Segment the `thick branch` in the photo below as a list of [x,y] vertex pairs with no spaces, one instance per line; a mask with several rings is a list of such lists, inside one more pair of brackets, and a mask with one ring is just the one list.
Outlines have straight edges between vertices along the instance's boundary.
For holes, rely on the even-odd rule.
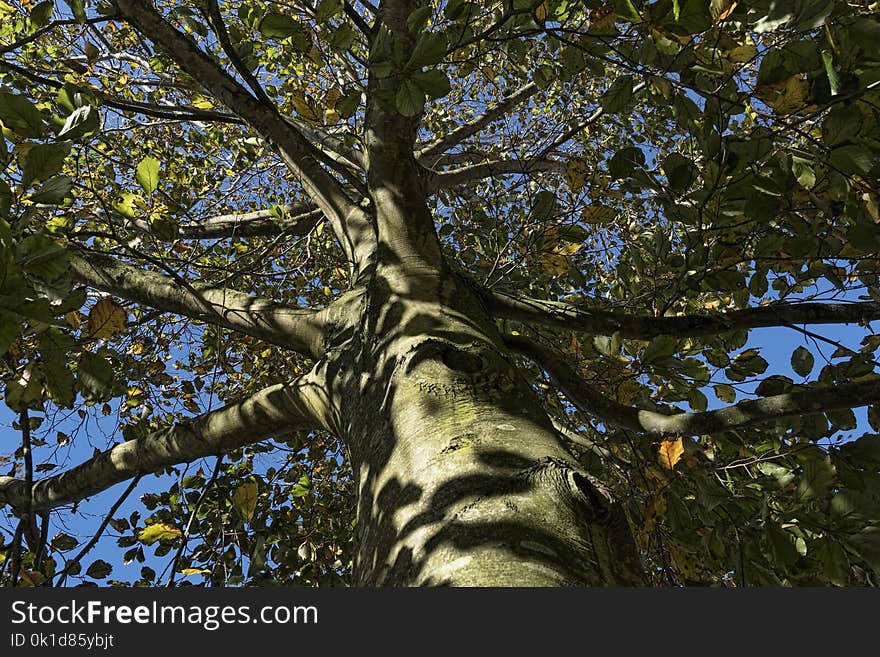
[[274,106],[255,98],[189,37],[175,28],[145,0],[116,0],[116,4],[122,16],[138,30],[161,48],[186,72],[199,82],[214,96],[242,118],[266,139],[275,145],[288,168],[301,179],[305,191],[329,219],[349,259],[356,270],[370,259],[374,248],[373,233],[364,211],[348,197],[343,187],[319,163],[320,152],[293,126],[282,117]]
[[537,84],[529,82],[511,95],[507,96],[473,120],[458,127],[447,134],[427,144],[417,152],[416,157],[420,160],[429,162],[432,158],[459,144],[469,137],[479,133],[482,129],[527,100],[538,91]]
[[713,335],[724,331],[804,324],[825,324],[864,323],[880,319],[880,302],[838,303],[816,303],[776,304],[713,314],[656,317],[590,308],[580,308],[566,303],[520,297],[498,292],[486,292],[484,298],[489,309],[496,317],[596,334],[609,335],[618,332],[625,338],[648,340],[661,335],[672,335],[686,337]]
[[584,413],[597,418],[606,424],[653,435],[701,435],[748,427],[784,418],[839,409],[854,408],[880,402],[880,377],[828,387],[800,389],[787,393],[742,402],[716,410],[697,413],[667,414],[655,411],[642,410],[621,404],[591,387],[562,359],[546,347],[526,338],[511,336],[505,339],[510,348],[528,356],[547,372],[572,404]]
[[444,172],[434,172],[433,176],[429,181],[429,187],[431,191],[448,188],[467,183],[476,180],[510,174],[525,174],[564,169],[565,163],[561,161],[539,158],[523,160],[497,160],[475,164]]
[[270,210],[263,210],[244,213],[234,213],[215,216],[199,223],[180,226],[180,237],[188,239],[210,239],[215,238],[269,236],[284,234],[299,236],[307,235],[324,217],[324,213],[307,204],[289,204],[284,207],[284,215],[281,220]]
[[242,401],[199,416],[188,422],[155,432],[144,438],[124,442],[63,473],[35,482],[29,490],[24,480],[10,477],[0,477],[0,501],[22,510],[30,505],[36,510],[43,510],[84,499],[130,478],[155,472],[176,464],[223,453],[266,438],[303,430],[327,429],[328,406],[321,377],[310,373],[289,384],[279,384],[265,389]]
[[142,304],[241,332],[280,346],[298,351],[316,357],[324,352],[324,320],[316,311],[296,308],[258,298],[230,289],[203,287],[197,289],[171,277],[138,268],[98,253],[90,253],[84,257],[72,255],[70,268],[79,280],[93,287]]

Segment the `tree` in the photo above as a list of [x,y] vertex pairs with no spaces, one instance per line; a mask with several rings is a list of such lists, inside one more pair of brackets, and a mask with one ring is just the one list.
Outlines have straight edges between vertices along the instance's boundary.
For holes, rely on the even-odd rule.
[[[432,0],[322,0],[162,3],[144,0],[15,1],[2,3],[0,243],[0,330],[6,405],[18,414],[19,447],[5,445],[14,472],[0,479],[0,499],[17,520],[5,544],[3,574],[9,584],[66,583],[109,525],[130,562],[154,544],[173,581],[390,585],[875,584],[880,570],[880,437],[880,384],[873,321],[880,319],[878,191],[880,32],[876,6],[838,0],[656,0]],[[119,426],[114,443],[71,467],[33,461],[89,436],[63,429],[62,410],[87,422],[107,415]],[[87,497],[133,479],[86,545],[52,529]],[[769,370],[753,329],[771,327],[791,335],[791,377]],[[170,474],[168,489],[142,497],[148,516],[117,517],[118,505],[143,475]],[[833,323],[862,326],[861,346],[828,335]],[[105,580],[114,565],[98,559],[84,573],[89,580]],[[138,583],[160,582],[147,564]],[[214,456],[209,469],[181,465]]]

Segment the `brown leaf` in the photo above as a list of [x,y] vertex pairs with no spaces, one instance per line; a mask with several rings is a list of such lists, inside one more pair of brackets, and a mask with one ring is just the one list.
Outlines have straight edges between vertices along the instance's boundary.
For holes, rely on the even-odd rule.
[[107,338],[117,333],[124,333],[126,329],[127,311],[109,298],[105,298],[98,301],[92,308],[88,317],[88,335],[97,338]]
[[676,464],[681,458],[684,452],[682,437],[673,440],[665,440],[661,441],[658,452],[658,461],[660,465],[667,469],[672,470]]

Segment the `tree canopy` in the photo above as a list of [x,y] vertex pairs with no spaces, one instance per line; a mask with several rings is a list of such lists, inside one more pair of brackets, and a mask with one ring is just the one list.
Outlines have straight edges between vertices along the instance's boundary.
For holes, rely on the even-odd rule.
[[[0,0],[0,347],[3,402],[17,418],[0,443],[0,499],[7,514],[0,580],[8,584],[349,584],[355,544],[356,479],[344,433],[321,427],[315,372],[342,362],[332,341],[382,265],[428,261],[467,286],[497,328],[507,354],[576,462],[620,501],[651,585],[876,585],[880,576],[880,210],[880,8],[844,0],[613,0],[299,0],[281,1]],[[117,483],[123,498],[152,471],[166,474],[131,515],[103,509],[87,535],[66,529],[83,500]],[[96,542],[118,555],[118,564],[89,556]],[[119,563],[142,562],[140,577],[120,576]],[[783,344],[790,371],[769,367]],[[771,348],[762,342],[761,328],[776,328]],[[840,339],[830,325],[857,326]]]

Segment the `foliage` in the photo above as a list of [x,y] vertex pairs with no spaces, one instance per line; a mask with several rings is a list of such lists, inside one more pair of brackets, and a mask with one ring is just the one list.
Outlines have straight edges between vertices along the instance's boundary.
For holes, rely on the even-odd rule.
[[[879,301],[880,204],[880,19],[877,6],[842,1],[618,0],[448,0],[413,4],[406,22],[418,38],[408,51],[384,27],[366,31],[376,18],[369,2],[208,2],[156,4],[166,19],[304,134],[316,134],[336,158],[333,176],[358,191],[368,103],[419,121],[420,158],[439,238],[450,263],[486,288],[593,309],[661,317],[810,300]],[[344,253],[327,221],[298,236],[277,228],[297,214],[289,205],[304,198],[304,185],[284,166],[276,148],[118,14],[113,2],[56,2],[0,1],[0,162],[0,345],[4,404],[34,421],[34,458],[52,471],[70,443],[85,444],[87,420],[119,426],[111,441],[134,440],[308,371],[312,360],[251,336],[112,295],[91,293],[70,271],[70,258],[99,253],[174,277],[179,286],[225,287],[299,307],[324,307],[354,286]],[[760,427],[664,440],[615,428],[574,408],[539,367],[523,360],[522,368],[555,420],[581,439],[570,445],[586,467],[622,499],[655,585],[876,585],[880,574],[880,412],[874,405],[863,421],[848,409],[790,417]],[[113,580],[109,562],[72,563],[78,538],[57,532],[38,576],[152,586],[164,577],[151,567],[161,562],[181,584],[346,584],[353,545],[353,483],[344,446],[325,434],[258,442],[217,461],[169,468],[165,491],[142,495],[143,510],[109,520],[122,563],[146,563],[135,581]],[[503,328],[555,346],[584,380],[627,407],[702,411],[749,398],[860,380],[877,372],[880,337],[867,326],[861,345],[841,346],[825,358],[821,335],[792,326],[791,368],[800,381],[773,371],[745,329],[643,340],[503,322]],[[276,229],[200,237],[196,229],[212,217],[256,211]],[[436,143],[517,92],[523,98],[455,144]],[[0,457],[23,469],[17,433],[0,444]],[[395,77],[396,91],[374,90],[367,83]],[[37,572],[34,553],[25,552],[24,572]],[[67,413],[83,422],[72,430]]]

